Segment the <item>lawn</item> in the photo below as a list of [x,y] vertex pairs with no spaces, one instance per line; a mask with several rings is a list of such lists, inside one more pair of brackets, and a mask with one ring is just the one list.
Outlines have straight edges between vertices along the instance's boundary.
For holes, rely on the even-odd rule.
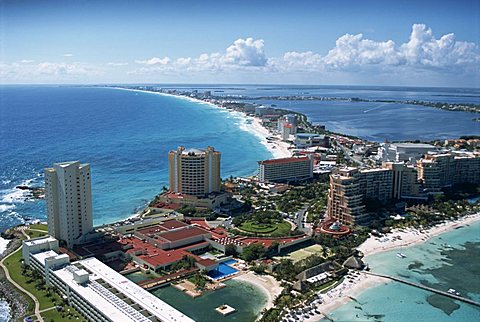
[[47,224],[32,224],[28,226],[30,230],[31,229],[42,230],[48,232],[48,228]]
[[[307,258],[313,255],[323,256],[323,247],[320,245],[315,244],[310,246],[299,249],[288,254],[284,256],[277,256],[274,258],[279,259],[290,259],[295,263]],[[331,255],[329,252],[329,256]]]
[[63,306],[64,311],[60,312],[59,312],[55,309],[49,310],[42,313],[41,314],[41,315],[45,322],[55,321],[87,321],[84,317],[80,315],[80,313],[73,308],[69,306]]
[[25,232],[31,239],[44,236],[48,234],[47,232],[42,232],[35,230],[33,231],[29,229],[26,229]]
[[8,270],[12,279],[25,289],[34,295],[39,301],[40,305],[40,309],[43,309],[51,307],[54,305],[52,300],[56,300],[57,304],[61,302],[60,297],[56,294],[52,292],[50,297],[47,296],[47,291],[43,290],[37,290],[35,281],[28,282],[30,279],[30,277],[22,275],[21,263],[20,260],[22,256],[21,248],[8,258],[6,259],[4,263]]
[[250,220],[242,223],[238,228],[247,232],[261,234],[276,236],[285,236],[290,232],[291,226],[288,222],[284,221],[272,223],[258,223]]

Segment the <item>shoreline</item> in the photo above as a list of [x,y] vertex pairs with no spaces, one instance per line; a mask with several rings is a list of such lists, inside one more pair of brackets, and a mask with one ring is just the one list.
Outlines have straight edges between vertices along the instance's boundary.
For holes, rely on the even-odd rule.
[[277,296],[282,292],[283,288],[277,280],[273,276],[267,275],[259,275],[251,271],[248,271],[233,277],[232,280],[240,281],[245,282],[254,286],[260,289],[266,295],[267,299],[267,304],[261,309],[269,309],[274,307],[274,301]]
[[[182,95],[177,95],[151,91],[125,88],[119,87],[104,87],[106,88],[117,89],[135,92],[154,94],[167,97],[173,97],[195,103],[208,105],[229,113],[240,120],[242,122],[238,126],[240,130],[248,132],[260,139],[260,144],[266,147],[272,156],[272,158],[286,158],[291,156],[289,149],[290,144],[287,143],[281,140],[280,135],[271,133],[268,129],[263,126],[259,117],[249,116],[244,113],[230,110],[210,102]],[[273,142],[268,142],[267,137],[274,137],[278,139]],[[251,123],[246,122],[251,119]]]
[[[480,220],[480,213],[474,213],[476,214],[467,215],[457,219],[439,224],[424,230],[420,230],[415,228],[395,229],[391,232],[380,238],[371,236],[365,242],[360,245],[357,249],[363,253],[365,257],[387,251],[413,246],[427,241],[431,238],[450,231],[460,226],[469,224]],[[386,237],[388,240],[384,241]],[[395,240],[392,239],[396,236]]]
[[[410,247],[424,243],[432,238],[442,234],[450,232],[458,227],[480,221],[480,213],[467,215],[458,219],[440,224],[425,230],[418,230],[413,228],[401,229],[404,231],[395,230],[380,238],[371,236],[362,244],[357,249],[363,252],[365,257],[384,252]],[[350,301],[357,295],[368,289],[391,282],[380,277],[370,275],[360,272],[359,276],[349,273],[344,281],[328,292],[322,295],[322,299],[327,301],[327,303],[318,304],[315,308],[323,314],[312,317],[305,320],[307,322],[316,322],[323,318],[328,317],[328,314],[344,305]],[[401,236],[402,239],[391,240],[393,236]],[[347,281],[350,277],[353,281],[353,284]],[[385,238],[389,239],[385,242],[380,242]]]

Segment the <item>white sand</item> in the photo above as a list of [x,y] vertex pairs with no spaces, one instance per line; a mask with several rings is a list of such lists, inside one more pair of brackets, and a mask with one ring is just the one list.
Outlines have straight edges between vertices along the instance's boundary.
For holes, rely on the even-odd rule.
[[[376,286],[385,282],[382,278],[362,273],[358,276],[348,274],[343,282],[328,292],[321,295],[322,304],[315,304],[316,308],[321,314],[302,320],[312,322],[317,321],[324,316],[345,304],[351,300],[351,298],[362,292],[362,291],[371,287]],[[354,281],[351,283],[348,281],[350,280]]]
[[273,307],[273,302],[276,297],[281,293],[283,289],[278,281],[273,277],[269,275],[259,275],[251,271],[235,276],[233,279],[250,283],[255,285],[261,288],[267,296],[267,300],[266,309],[269,309]]
[[420,230],[412,228],[402,229],[403,230],[395,229],[390,233],[380,238],[372,236],[357,248],[365,255],[370,255],[394,249],[410,246],[424,242],[430,238],[455,228],[459,226],[468,224],[480,220],[480,213],[469,215],[453,221],[440,224],[427,230]]

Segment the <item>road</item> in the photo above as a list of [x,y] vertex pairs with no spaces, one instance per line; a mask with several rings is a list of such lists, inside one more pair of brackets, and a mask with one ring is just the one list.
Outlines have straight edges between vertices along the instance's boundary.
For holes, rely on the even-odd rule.
[[[11,256],[16,252],[19,250],[21,250],[22,246],[20,246],[20,247],[5,257],[0,261],[0,266],[4,270],[6,279],[22,292],[28,295],[34,301],[35,305],[35,314],[37,321],[41,322],[45,322],[44,321],[40,314],[40,305],[38,300],[33,294],[26,290],[14,281],[10,276],[8,269],[4,263],[5,260]],[[20,231],[25,235],[27,239],[31,239],[30,238],[27,234],[26,235],[23,229]]]
[[309,228],[306,228],[304,224],[306,219],[305,216],[305,214],[307,210],[310,205],[309,204],[305,204],[300,210],[296,212],[295,217],[294,223],[297,225],[297,229],[306,233],[310,232],[309,231]]
[[354,157],[350,155],[352,152],[352,151],[341,144],[337,142],[337,146],[341,148],[344,154],[345,158],[352,161],[360,166],[365,166],[365,163],[361,160]]

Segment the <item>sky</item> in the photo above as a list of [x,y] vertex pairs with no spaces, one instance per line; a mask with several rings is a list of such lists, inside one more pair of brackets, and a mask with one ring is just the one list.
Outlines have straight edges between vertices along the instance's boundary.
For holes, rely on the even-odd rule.
[[106,0],[98,1],[2,0],[0,4],[0,82],[6,84],[162,83],[303,84],[334,85],[375,85],[480,87],[480,1],[420,1],[341,1],[281,1],[226,1],[142,1]]

